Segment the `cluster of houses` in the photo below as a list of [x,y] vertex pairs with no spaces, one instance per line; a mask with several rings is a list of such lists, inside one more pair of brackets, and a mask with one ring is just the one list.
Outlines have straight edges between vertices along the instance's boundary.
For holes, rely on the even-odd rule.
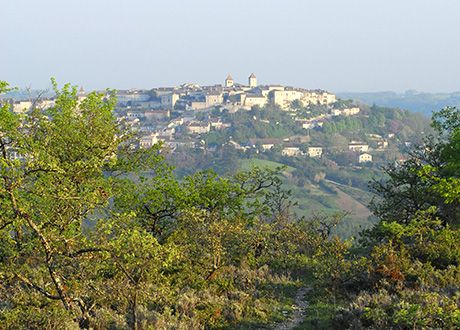
[[335,147],[329,148],[317,145],[311,144],[309,136],[292,136],[288,138],[253,138],[244,144],[240,144],[235,141],[230,140],[227,144],[238,150],[246,152],[253,150],[257,153],[272,152],[277,152],[286,157],[300,157],[321,158],[327,150],[336,153],[347,153],[353,157],[355,163],[361,164],[373,162],[373,158],[372,153],[379,153],[388,149],[388,138],[394,138],[394,134],[389,134],[385,138],[376,134],[370,134],[369,138],[372,142],[372,146],[365,142],[351,140],[344,149],[340,148],[339,150]]
[[[117,115],[127,121],[131,127],[139,131],[141,136],[139,146],[145,148],[149,147],[160,140],[172,150],[182,146],[197,146],[200,142],[200,135],[208,133],[213,130],[219,130],[231,127],[230,123],[225,122],[218,116],[210,116],[211,111],[217,107],[220,111],[227,110],[232,113],[241,110],[249,110],[256,106],[262,107],[269,103],[277,105],[281,110],[291,110],[292,101],[297,101],[304,106],[311,104],[330,105],[336,101],[336,95],[320,90],[308,90],[277,85],[258,85],[256,74],[250,74],[247,85],[236,83],[229,74],[222,85],[201,86],[189,83],[174,87],[162,87],[149,90],[122,90],[117,92],[118,101],[117,108]],[[339,115],[330,113],[325,116],[321,116],[305,119],[299,118],[298,123],[300,127],[309,128],[321,126],[323,122],[332,116]],[[342,115],[349,115],[346,110]]]
[[[262,152],[273,151],[278,149],[283,156],[290,157],[302,157],[321,158],[326,149],[324,147],[313,145],[308,145],[296,137],[281,139],[268,138],[260,139],[250,139],[249,144],[245,146],[240,145],[234,141],[230,141],[230,144],[237,149],[245,151],[250,150],[251,148],[256,150],[256,152]],[[348,151],[355,155],[355,161],[360,164],[365,163],[373,162],[373,156],[369,153],[372,149],[367,143],[356,141],[351,141],[348,145]],[[383,148],[378,150],[383,151]]]
[[[278,85],[259,85],[255,74],[250,74],[247,85],[236,83],[229,74],[222,85],[200,86],[196,84],[186,84],[176,87],[164,87],[147,90],[122,90],[117,92],[118,101],[115,114],[139,133],[139,148],[148,148],[161,141],[173,151],[181,147],[186,148],[203,147],[201,136],[215,130],[222,130],[230,127],[232,123],[224,122],[218,114],[213,114],[212,110],[218,107],[221,112],[224,108],[231,112],[251,109],[255,106],[263,107],[267,104],[277,105],[281,110],[294,112],[294,120],[302,128],[309,129],[322,126],[327,121],[336,116],[353,116],[360,113],[360,107],[341,108],[337,109],[330,106],[337,101],[334,94],[321,90],[309,90]],[[308,146],[303,141],[292,139],[252,139],[243,146],[230,139],[226,144],[243,151],[254,149],[258,152],[265,152],[274,148],[280,149],[281,154],[288,157],[305,157],[320,158],[325,150],[320,146]],[[348,147],[350,151],[356,153],[358,163],[372,162],[372,156],[368,145],[357,141],[351,141]],[[21,113],[35,106],[46,108],[54,105],[54,100],[50,98],[34,102],[28,101],[20,101],[12,102],[12,111]],[[327,106],[330,111],[308,118],[303,118],[295,113],[295,104],[305,107],[312,104]],[[383,150],[388,146],[388,142],[379,136],[374,136],[378,143],[378,149]],[[80,90],[78,97],[81,102],[85,97],[84,91]]]

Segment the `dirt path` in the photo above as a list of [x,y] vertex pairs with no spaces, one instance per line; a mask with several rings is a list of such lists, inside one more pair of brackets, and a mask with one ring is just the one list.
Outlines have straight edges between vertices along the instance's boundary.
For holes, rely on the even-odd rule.
[[296,294],[295,301],[294,311],[290,318],[284,322],[279,324],[274,327],[274,330],[288,330],[293,329],[301,323],[305,317],[308,303],[305,299],[306,294],[312,289],[310,288],[303,287],[298,290]]

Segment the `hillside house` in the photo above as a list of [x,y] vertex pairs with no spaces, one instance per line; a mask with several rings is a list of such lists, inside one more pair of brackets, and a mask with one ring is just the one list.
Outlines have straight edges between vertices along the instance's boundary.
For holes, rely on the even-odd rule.
[[386,140],[380,140],[382,141],[378,141],[377,144],[378,148],[382,150],[385,149],[389,148],[388,147],[388,141]]
[[186,127],[187,132],[193,134],[205,134],[209,132],[211,127],[211,126],[209,122],[201,122],[193,121],[189,123],[188,123]]
[[281,152],[283,156],[293,157],[297,156],[301,156],[302,154],[302,152],[299,147],[291,146],[285,146],[282,150]]
[[282,141],[280,139],[270,138],[263,138],[257,139],[253,138],[255,139],[250,139],[250,144],[254,146],[260,146],[260,149],[263,151],[267,151],[278,145],[280,145]]
[[144,113],[145,119],[148,120],[152,121],[155,120],[159,120],[166,119],[170,117],[170,110],[164,110],[161,109],[157,110],[146,110]]
[[155,144],[159,142],[160,141],[158,138],[158,134],[154,133],[155,134],[150,134],[146,136],[141,137],[139,141],[140,147],[145,149],[150,148]]
[[323,148],[321,147],[316,146],[312,146],[307,148],[307,154],[308,156],[313,158],[317,158],[321,157],[323,152]]
[[205,95],[205,107],[207,108],[215,105],[219,105],[223,103],[223,94],[220,92],[212,92]]
[[250,147],[245,146],[242,146],[238,143],[232,140],[230,140],[228,141],[228,145],[229,145],[236,149],[236,150],[240,150],[245,151]]
[[189,107],[188,105],[187,109],[194,110],[199,110],[206,109],[208,107],[206,101],[191,101]]
[[348,149],[351,151],[358,152],[368,152],[369,150],[369,145],[364,143],[354,142],[353,142],[348,145]]
[[367,153],[363,153],[358,156],[358,163],[363,163],[372,162],[372,155],[371,155]]
[[14,101],[12,108],[13,112],[19,114],[24,113],[30,110],[32,106],[33,103],[30,101],[16,101],[15,103]]
[[354,108],[347,108],[342,110],[342,115],[347,116],[351,116],[356,115],[360,112],[360,108],[356,107],[352,107]]
[[161,96],[161,105],[169,109],[174,109],[174,107],[176,103],[180,98],[180,94],[172,92],[173,93],[169,93],[162,95]]

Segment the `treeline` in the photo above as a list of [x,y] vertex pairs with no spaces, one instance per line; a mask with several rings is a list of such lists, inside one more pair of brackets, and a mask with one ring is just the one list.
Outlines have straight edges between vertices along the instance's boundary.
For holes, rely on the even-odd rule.
[[[437,115],[434,123],[442,138],[415,152],[410,161],[387,170],[389,181],[374,183],[373,188],[381,200],[374,201],[373,209],[381,221],[359,241],[338,239],[332,232],[344,215],[327,216],[322,213],[299,219],[293,212],[295,202],[284,188],[278,170],[253,169],[222,178],[211,171],[200,171],[177,179],[160,146],[145,150],[134,149],[135,136],[113,117],[114,93],[92,93],[83,101],[78,100],[76,88],[66,84],[61,90],[54,83],[56,106],[47,110],[33,109],[25,115],[13,114],[6,103],[0,106],[0,325],[6,329],[149,329],[176,329],[259,328],[285,319],[291,309],[296,290],[301,286],[312,288],[311,309],[321,303],[331,305],[325,326],[343,328],[456,328],[460,323],[458,283],[460,252],[458,224],[460,153],[460,115],[456,109],[447,109]],[[304,327],[317,327],[319,321],[310,317],[320,312],[312,310]],[[8,91],[8,84],[1,82],[0,92]]]

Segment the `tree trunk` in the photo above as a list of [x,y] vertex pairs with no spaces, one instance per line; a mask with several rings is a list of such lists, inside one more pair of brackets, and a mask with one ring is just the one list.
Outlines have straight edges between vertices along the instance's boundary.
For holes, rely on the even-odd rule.
[[138,319],[137,310],[138,300],[137,302],[138,297],[138,293],[137,288],[134,293],[134,295],[132,303],[132,329],[134,330],[138,330]]

